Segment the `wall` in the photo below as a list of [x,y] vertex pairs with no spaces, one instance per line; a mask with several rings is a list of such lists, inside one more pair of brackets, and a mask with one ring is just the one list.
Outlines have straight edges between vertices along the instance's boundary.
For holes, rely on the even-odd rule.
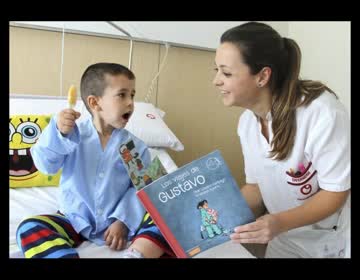
[[[62,94],[60,92],[61,46],[61,33],[24,28],[10,27],[10,93],[50,95],[58,96],[61,95],[66,95],[70,85],[73,84],[79,89],[81,76],[88,65],[97,62],[115,62],[128,65],[129,57],[129,49],[130,45],[128,40],[123,40],[82,35],[70,34],[65,34],[64,45],[63,77]],[[159,45],[147,44],[135,41],[133,50],[137,53],[133,57],[133,69],[137,75],[137,92],[136,100],[142,101],[147,91],[148,86],[158,70]]]
[[297,41],[302,51],[302,61],[301,76],[306,79],[319,80],[325,83],[336,92],[342,102],[350,113],[351,92],[350,85],[351,81],[350,74],[350,22],[289,22],[289,37]]
[[[228,109],[224,107],[217,91],[212,84],[215,52],[178,47],[170,47],[166,63],[158,80],[158,84],[155,84],[151,102],[166,112],[165,120],[168,125],[185,145],[185,150],[181,152],[168,151],[177,164],[181,166],[216,149],[221,151],[239,185],[244,183],[243,161],[239,141],[236,133],[237,121],[243,109],[237,108]],[[15,27],[10,27],[10,93],[60,95],[61,41],[61,33],[57,32]],[[117,62],[128,66],[129,54],[129,41],[125,40],[65,33],[63,76],[63,95],[65,95],[70,85],[74,84],[79,88],[80,77],[87,66],[92,63],[102,61]],[[137,77],[136,86],[137,90],[136,101],[143,101],[152,80],[157,72],[165,52],[165,47],[158,44],[134,42],[132,67]]]
[[[224,107],[216,89],[212,85],[215,52],[178,47],[171,47],[164,67],[155,86],[151,101],[166,112],[165,120],[186,147],[183,152],[170,152],[176,163],[181,166],[215,149],[220,149],[239,184],[244,183],[243,162],[239,141],[235,131],[242,108],[228,108]],[[303,56],[301,74],[303,78],[319,79],[326,83],[337,92],[350,111],[350,22],[266,22],[275,28],[283,36],[294,38],[301,47]],[[61,33],[14,27],[10,27],[10,92],[59,95],[61,55]],[[101,61],[111,61],[128,65],[129,55],[129,41],[125,40],[73,34],[65,34],[65,47],[63,95],[71,84],[75,84],[78,88],[81,74],[90,63]],[[137,74],[137,101],[143,101],[152,80],[157,72],[166,49],[158,44],[134,42],[132,70]]]
[[[245,23],[247,21],[166,21],[113,21],[112,23],[131,34],[135,38],[140,38],[148,40],[153,40],[158,42],[162,41],[184,45],[195,46],[210,49],[216,49],[218,45],[221,34],[229,28]],[[124,36],[126,35],[104,21],[90,21],[86,22],[80,21],[67,21],[63,22],[53,21],[11,21],[12,24],[32,25],[39,28],[44,27],[49,27],[58,29],[73,30],[85,32],[94,32],[98,34]],[[279,31],[281,35],[288,35],[288,23],[280,21],[275,22],[269,21],[264,23],[269,24]]]
[[[171,156],[182,165],[191,161],[216,149],[220,150],[235,177],[240,185],[244,183],[243,160],[240,147],[239,139],[236,133],[237,124],[240,114],[244,111],[240,107],[228,108],[223,105],[219,92],[212,84],[214,76],[214,53],[210,52],[180,48],[170,48],[168,56],[168,60],[159,79],[158,100],[158,105],[167,111],[172,113],[167,116],[166,120],[170,127],[174,130],[185,146],[185,150],[180,153],[170,152]],[[162,48],[162,56],[164,53],[164,48]]]

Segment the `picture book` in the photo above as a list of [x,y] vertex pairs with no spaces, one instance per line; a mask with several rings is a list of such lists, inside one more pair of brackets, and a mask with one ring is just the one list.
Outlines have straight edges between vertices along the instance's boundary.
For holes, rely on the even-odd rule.
[[219,151],[217,150],[209,154],[179,168],[175,171],[167,174],[158,158],[155,158],[148,168],[140,171],[134,163],[133,170],[129,169],[130,178],[141,177],[135,181],[139,185],[137,195],[175,253],[180,258],[187,258],[192,257],[204,251],[230,240],[230,235],[236,226],[254,221],[255,217],[242,195],[237,184]]

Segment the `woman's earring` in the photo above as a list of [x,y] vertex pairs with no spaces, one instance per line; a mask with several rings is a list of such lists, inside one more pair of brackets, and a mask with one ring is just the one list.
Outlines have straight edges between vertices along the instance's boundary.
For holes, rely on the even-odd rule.
[[262,85],[261,83],[258,83],[258,86],[259,88],[263,86]]

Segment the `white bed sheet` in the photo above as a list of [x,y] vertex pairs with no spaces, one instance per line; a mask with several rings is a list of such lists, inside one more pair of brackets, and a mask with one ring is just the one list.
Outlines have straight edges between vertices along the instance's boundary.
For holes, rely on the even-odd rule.
[[[10,223],[9,230],[9,258],[24,258],[16,243],[16,230],[20,222],[27,217],[34,215],[54,213],[58,210],[58,204],[57,199],[59,188],[57,187],[34,187],[30,188],[24,188],[10,189],[9,200]],[[222,258],[255,258],[241,245],[228,243],[223,244],[196,256],[198,258]],[[85,241],[77,248],[80,258],[121,258],[122,252],[120,251],[113,251],[107,246],[98,246],[88,241]],[[165,149],[157,148],[150,148],[151,157],[153,158],[157,155],[166,169],[169,173],[176,170],[177,166],[166,151]]]
[[[21,257],[22,255],[16,243],[16,230],[21,221],[26,218],[34,215],[54,213],[58,210],[58,204],[57,199],[59,187],[35,187],[10,189],[9,198],[10,216],[9,231],[9,249],[10,257]],[[156,156],[158,156],[168,173],[175,171],[177,166],[166,151],[165,149],[157,148],[149,148],[152,160]],[[109,257],[114,255],[114,252],[97,246],[89,242],[84,242],[79,249],[80,256],[94,256],[93,252],[104,257]],[[81,254],[83,250],[85,254]]]

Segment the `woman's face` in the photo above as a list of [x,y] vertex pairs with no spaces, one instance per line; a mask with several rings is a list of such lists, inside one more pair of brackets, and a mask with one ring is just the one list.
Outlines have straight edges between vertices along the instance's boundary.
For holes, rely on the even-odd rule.
[[258,98],[257,75],[252,75],[250,72],[250,68],[244,63],[239,49],[232,43],[225,42],[219,46],[216,52],[215,62],[216,66],[216,74],[213,83],[220,91],[225,106],[240,106],[244,108],[251,108],[256,102]]

